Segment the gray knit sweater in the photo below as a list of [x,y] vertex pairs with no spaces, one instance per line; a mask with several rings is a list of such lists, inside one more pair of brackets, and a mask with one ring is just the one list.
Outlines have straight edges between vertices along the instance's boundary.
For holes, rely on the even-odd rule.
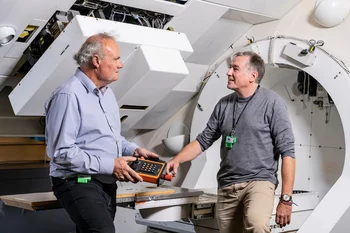
[[[236,183],[255,180],[266,180],[276,184],[278,183],[277,179],[278,161],[279,157],[289,156],[294,157],[294,136],[284,101],[274,92],[260,87],[254,96],[243,99],[239,98],[235,92],[222,98],[216,105],[204,131],[197,136],[197,140],[200,144],[203,152],[222,136],[220,156],[221,156],[220,168],[217,175],[218,185],[221,188]],[[236,101],[236,118],[235,137],[238,139],[231,149],[225,147],[225,136],[230,135],[233,125],[233,112]],[[248,104],[242,114],[242,111],[248,101]],[[238,122],[236,121],[241,114],[241,116]]]

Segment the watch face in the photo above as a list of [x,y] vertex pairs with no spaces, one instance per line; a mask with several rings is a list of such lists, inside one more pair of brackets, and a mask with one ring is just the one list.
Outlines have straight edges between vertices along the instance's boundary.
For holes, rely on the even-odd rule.
[[286,194],[285,193],[282,197],[283,200],[286,201],[290,201],[291,200],[291,196],[290,196]]

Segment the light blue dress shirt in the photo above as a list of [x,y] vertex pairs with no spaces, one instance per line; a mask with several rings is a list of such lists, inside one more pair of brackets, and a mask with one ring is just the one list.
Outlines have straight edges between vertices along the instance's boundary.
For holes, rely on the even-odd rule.
[[112,90],[107,87],[98,89],[92,81],[78,68],[74,76],[69,79],[55,90],[45,105],[46,120],[47,153],[50,158],[50,176],[65,178],[79,174],[91,174],[112,175],[114,167],[114,158],[133,155],[137,145],[127,141],[120,134],[121,125],[118,105]]

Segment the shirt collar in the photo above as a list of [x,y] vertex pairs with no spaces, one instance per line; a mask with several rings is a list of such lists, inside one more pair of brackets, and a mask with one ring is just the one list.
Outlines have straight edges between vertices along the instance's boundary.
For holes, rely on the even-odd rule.
[[[86,89],[89,92],[96,93],[94,94],[99,95],[99,91],[95,84],[93,83],[91,79],[86,76],[80,69],[81,68],[77,68],[75,75],[80,81]],[[108,88],[107,86],[100,88],[101,93],[104,94]]]

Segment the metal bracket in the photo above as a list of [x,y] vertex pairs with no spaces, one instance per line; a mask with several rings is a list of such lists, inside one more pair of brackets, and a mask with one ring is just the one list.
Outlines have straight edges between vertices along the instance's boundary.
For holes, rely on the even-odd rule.
[[210,219],[215,217],[215,203],[207,203],[205,204],[191,204],[191,218],[194,219],[198,220],[199,219]]

